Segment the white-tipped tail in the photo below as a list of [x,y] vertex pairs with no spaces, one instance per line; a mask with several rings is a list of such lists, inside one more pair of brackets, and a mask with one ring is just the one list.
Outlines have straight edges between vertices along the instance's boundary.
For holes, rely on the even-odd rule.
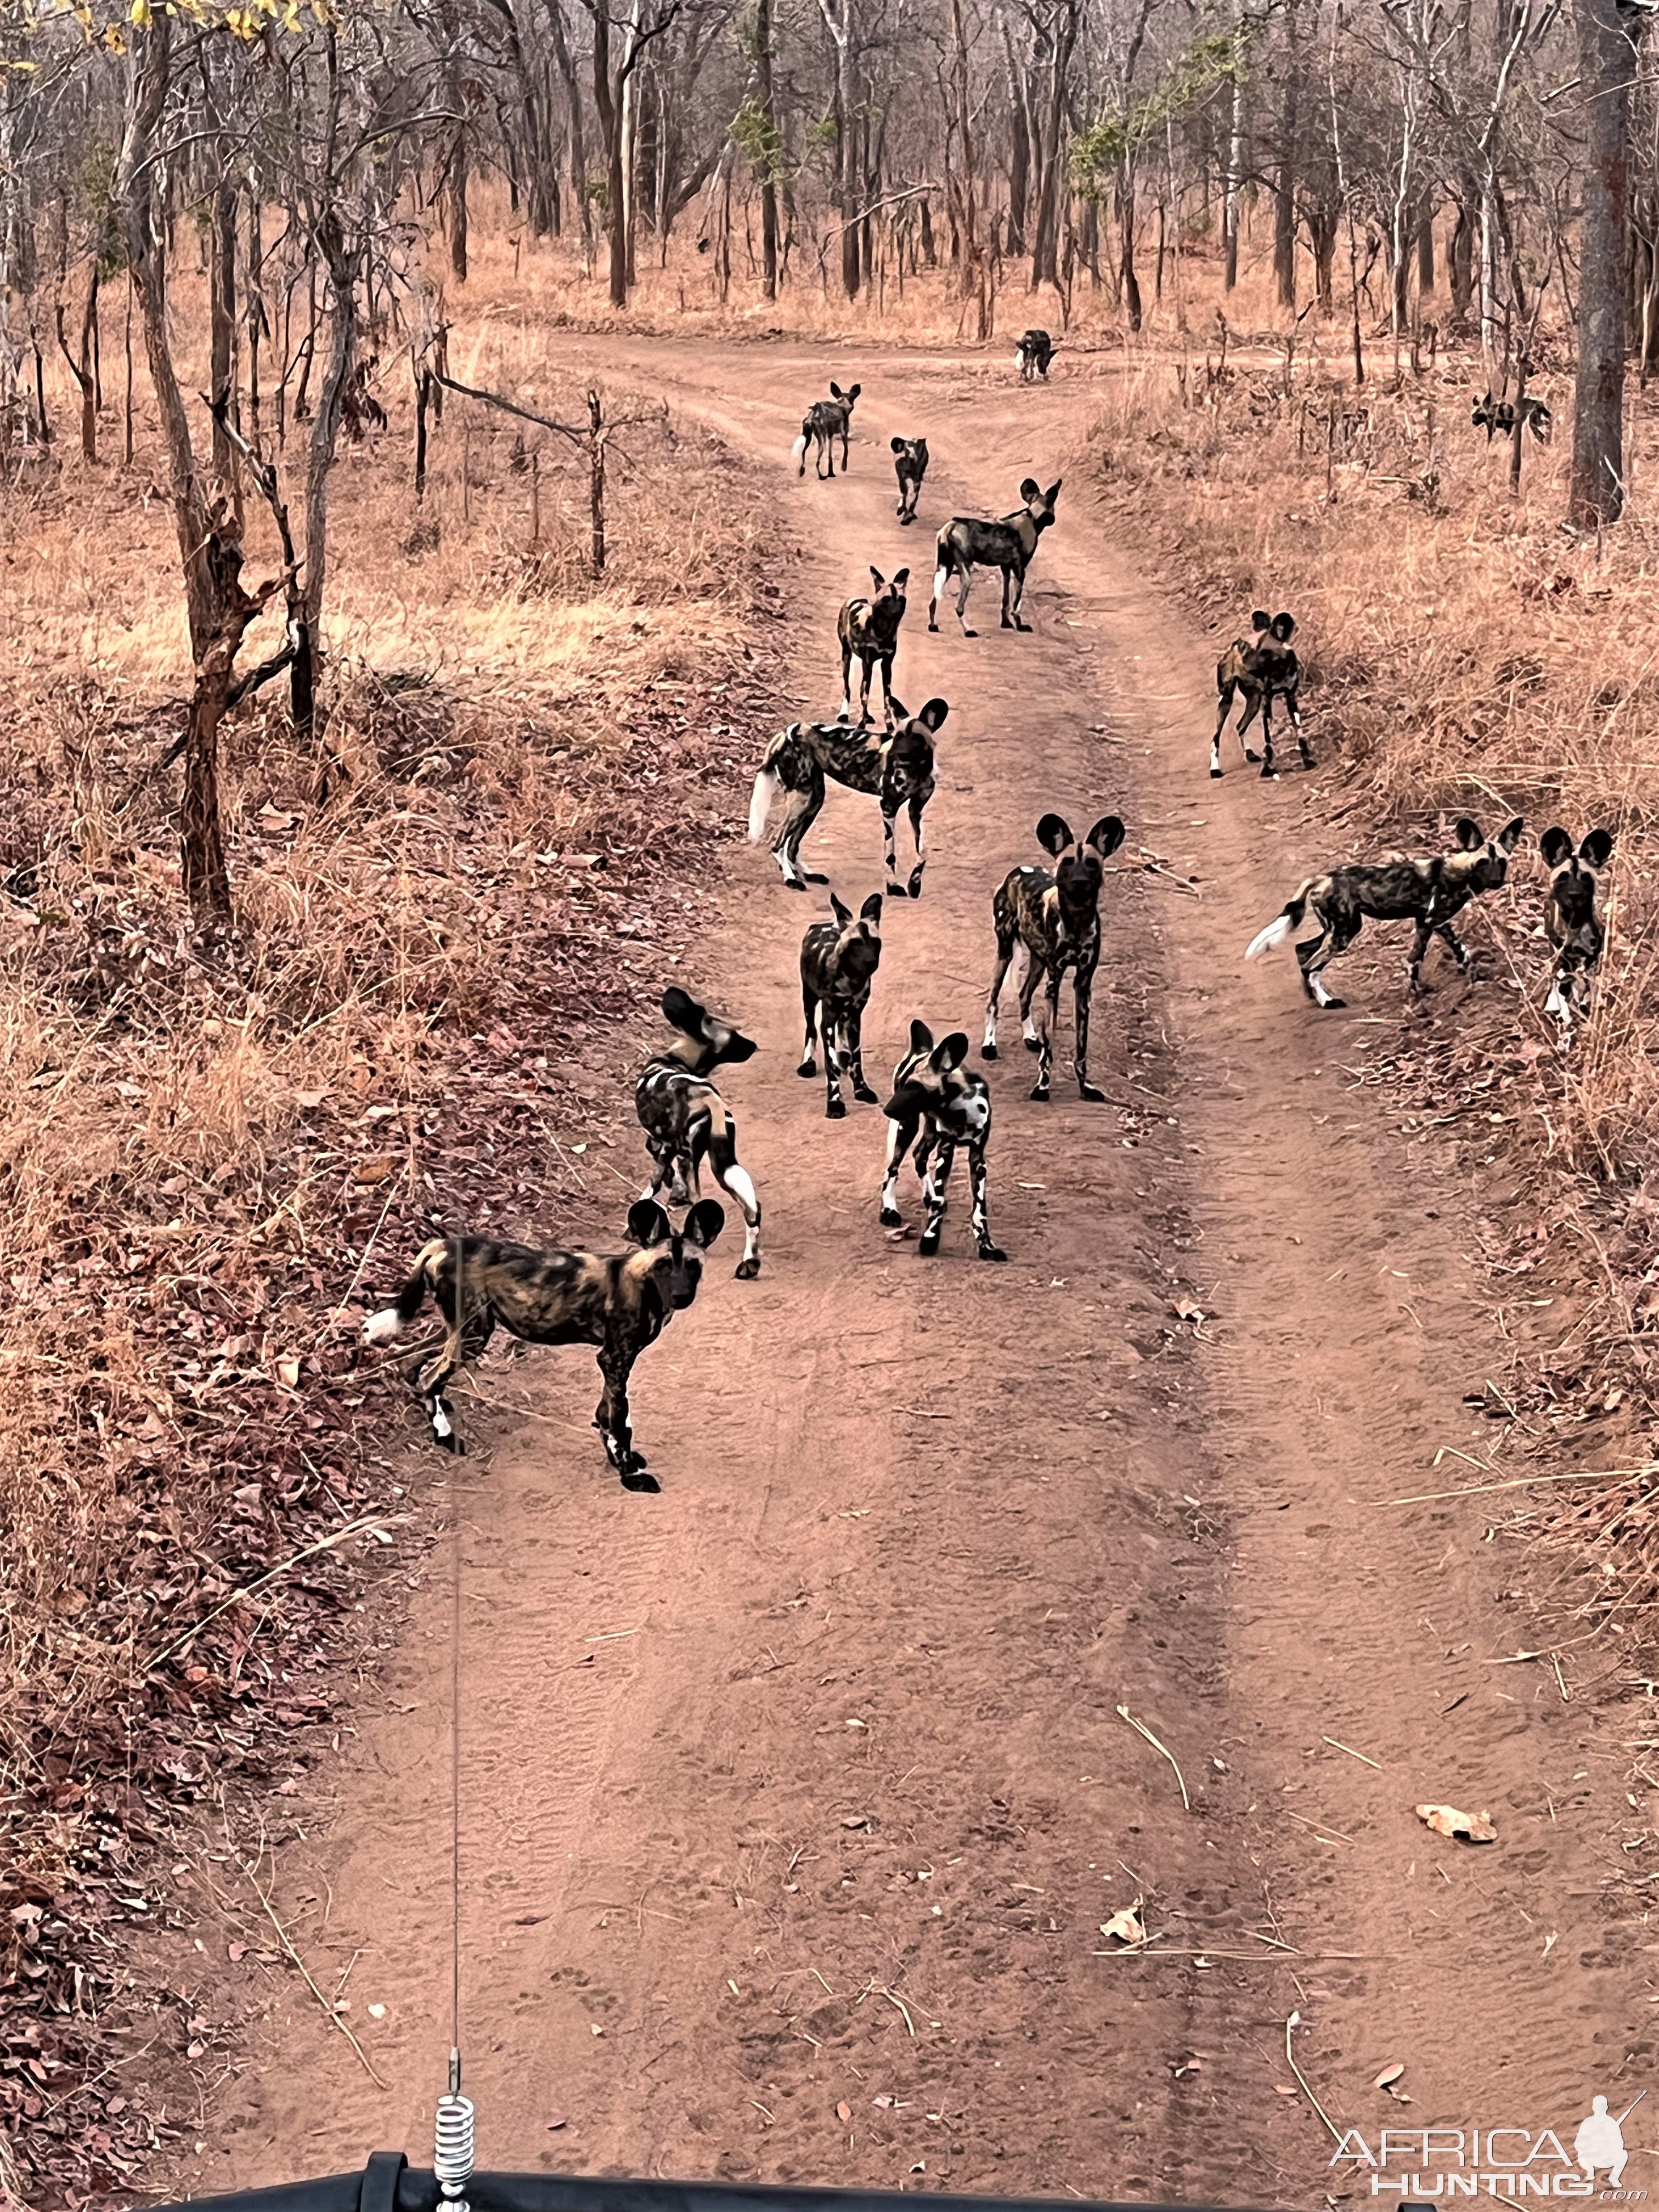
[[758,843],[763,839],[774,801],[780,786],[780,780],[775,769],[764,768],[756,776],[749,817],[748,835],[750,842]]
[[404,1324],[396,1307],[382,1310],[370,1317],[364,1323],[362,1335],[365,1345],[372,1345],[390,1340],[402,1334]]
[[1297,924],[1290,913],[1281,913],[1254,938],[1247,948],[1245,957],[1247,960],[1254,961],[1286,940]]
[[807,434],[804,432],[796,440],[792,448],[792,459],[799,465],[802,460],[805,452],[808,441]]

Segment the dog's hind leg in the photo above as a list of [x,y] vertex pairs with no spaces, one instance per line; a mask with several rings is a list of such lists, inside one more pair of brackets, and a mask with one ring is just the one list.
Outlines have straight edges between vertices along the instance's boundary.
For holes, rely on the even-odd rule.
[[842,686],[843,696],[838,719],[850,721],[852,714],[851,672],[853,648],[850,642],[843,641],[842,647]]
[[1435,933],[1453,957],[1465,978],[1471,981],[1474,979],[1474,961],[1468,948],[1449,922],[1439,926]]
[[809,884],[827,882],[826,876],[802,869],[800,850],[805,836],[823,806],[826,789],[822,769],[815,764],[808,784],[802,790],[788,792],[774,848],[786,888],[803,890]]
[[955,1155],[955,1139],[942,1135],[922,1188],[925,1209],[924,1224],[918,1247],[919,1256],[933,1256],[938,1252],[943,1221],[947,1204],[946,1188]]
[[1304,988],[1317,1005],[1330,1011],[1341,1008],[1346,1002],[1329,993],[1322,981],[1322,969],[1350,946],[1358,933],[1359,923],[1358,918],[1350,924],[1341,919],[1321,916],[1325,925],[1321,938],[1297,945],[1296,949]]
[[845,1028],[848,1065],[850,1068],[854,1096],[859,1103],[867,1104],[879,1103],[877,1095],[866,1081],[863,1065],[861,1033],[862,1009],[855,1006],[847,1015]]
[[760,1235],[762,1211],[752,1180],[736,1158],[736,1126],[728,1115],[723,1129],[712,1131],[707,1154],[717,1183],[731,1195],[743,1213],[745,1227],[744,1254],[733,1272],[738,1279],[753,1279],[760,1272]]
[[1026,572],[1023,566],[1014,571],[1005,572],[1005,605],[1004,626],[1008,626],[1008,578],[1012,577],[1012,626],[1018,631],[1029,633],[1032,627],[1024,621],[1022,612]]
[[1277,775],[1274,757],[1272,725],[1273,693],[1270,686],[1261,693],[1262,757],[1261,775],[1267,779],[1276,779]]
[[1434,931],[1425,920],[1419,920],[1415,925],[1413,940],[1407,959],[1407,994],[1416,998],[1432,989],[1432,986],[1423,982],[1421,969]]
[[1246,761],[1253,763],[1258,762],[1259,755],[1247,741],[1246,733],[1261,708],[1262,695],[1259,692],[1246,693],[1245,709],[1238,722],[1236,733],[1243,749]]
[[482,1354],[490,1340],[496,1322],[493,1310],[487,1304],[471,1313],[457,1335],[454,1328],[453,1285],[438,1285],[438,1300],[451,1324],[451,1332],[440,1351],[422,1365],[416,1377],[416,1392],[425,1405],[434,1439],[441,1448],[456,1455],[465,1455],[466,1447],[454,1428],[452,1407],[443,1391],[454,1375]]
[[963,635],[971,637],[978,635],[965,621],[965,612],[972,582],[972,563],[964,563],[958,571],[960,584],[957,610],[959,622]]
[[994,1061],[998,1056],[998,1030],[1000,998],[1013,953],[1015,933],[1010,922],[1006,927],[1000,915],[997,919],[997,956],[988,998],[986,1020],[981,1052],[983,1059]]
[[1219,686],[1219,709],[1211,750],[1210,774],[1212,778],[1219,778],[1223,774],[1221,761],[1221,740],[1235,696],[1235,685],[1231,680]]
[[1024,950],[1024,965],[1018,988],[1018,1002],[1022,1027],[1023,1042],[1027,1051],[1035,1053],[1040,1049],[1040,1042],[1031,1012],[1034,994],[1044,972],[1042,965],[1026,946]]
[[902,1217],[896,1205],[900,1167],[921,1126],[917,1121],[892,1119],[888,1123],[886,1156],[879,1201],[879,1222],[885,1228],[902,1227]]
[[979,1259],[989,1261],[1005,1261],[1007,1255],[992,1241],[988,1227],[985,1149],[982,1142],[970,1142],[968,1147],[968,1168],[972,1209],[971,1218]]
[[819,1002],[811,987],[803,982],[802,999],[805,1023],[805,1037],[802,1060],[797,1070],[798,1076],[810,1079],[817,1075],[816,1052]]

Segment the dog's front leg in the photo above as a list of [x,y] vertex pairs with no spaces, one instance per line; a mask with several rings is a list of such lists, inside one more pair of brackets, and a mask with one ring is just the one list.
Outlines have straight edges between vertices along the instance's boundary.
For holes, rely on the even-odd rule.
[[1413,942],[1407,962],[1407,979],[1408,994],[1414,998],[1421,995],[1433,988],[1424,982],[1421,973],[1423,963],[1433,933],[1432,927],[1426,919],[1419,919],[1415,925]]
[[846,1031],[854,1096],[859,1103],[866,1104],[879,1103],[876,1094],[867,1083],[863,1066],[861,1040],[862,1007],[854,1007],[847,1017]]
[[847,1109],[841,1086],[840,1076],[846,1060],[843,1018],[833,1015],[826,1004],[824,1031],[824,1049],[826,1083],[826,1119],[845,1119]]
[[887,896],[904,898],[908,894],[905,887],[897,882],[896,876],[895,832],[897,801],[884,796],[878,801],[883,827],[884,854]]
[[915,859],[908,885],[908,896],[913,899],[920,899],[926,862],[923,836],[923,823],[927,796],[913,794],[908,804],[908,812],[913,833]]
[[1088,1103],[1104,1103],[1104,1093],[1088,1080],[1088,1060],[1093,969],[1079,966],[1074,974],[1075,1067],[1080,1098]]
[[1476,974],[1474,958],[1450,924],[1447,923],[1439,927],[1436,933],[1452,956],[1467,980],[1475,980]]
[[1005,1261],[1007,1255],[992,1241],[988,1227],[985,1146],[981,1142],[970,1142],[968,1150],[968,1164],[972,1206],[971,1218],[979,1259],[989,1261]]
[[1272,720],[1273,692],[1270,686],[1261,693],[1262,761],[1261,775],[1265,778],[1276,778],[1277,773],[1274,760]]
[[920,1121],[890,1119],[888,1124],[886,1157],[879,1201],[879,1220],[884,1228],[902,1227],[902,1217],[896,1205],[900,1167],[920,1129]]
[[637,1348],[620,1335],[608,1335],[598,1355],[604,1388],[593,1423],[600,1432],[608,1460],[618,1473],[624,1487],[634,1492],[653,1493],[660,1489],[659,1482],[647,1472],[645,1458],[634,1449],[627,1388]]
[[1048,970],[1038,1030],[1039,1066],[1036,1082],[1030,1095],[1034,1101],[1046,1103],[1049,1097],[1055,1032],[1058,1024],[1061,969],[1057,964]]

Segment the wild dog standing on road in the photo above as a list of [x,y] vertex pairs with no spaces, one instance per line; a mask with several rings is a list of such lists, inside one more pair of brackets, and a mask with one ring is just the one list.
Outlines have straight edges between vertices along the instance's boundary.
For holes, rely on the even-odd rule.
[[834,442],[840,439],[842,471],[847,470],[851,412],[862,386],[855,382],[846,392],[832,380],[830,386],[831,399],[813,402],[804,419],[801,431],[793,450],[798,463],[798,477],[804,477],[805,456],[809,443],[814,447],[815,473],[822,481],[825,477],[824,459],[828,458],[827,477],[832,480],[835,475]]
[[455,1454],[465,1452],[443,1389],[456,1372],[481,1355],[498,1324],[523,1341],[541,1344],[596,1345],[605,1389],[594,1418],[608,1457],[629,1490],[655,1492],[660,1486],[632,1443],[628,1382],[636,1358],[663,1331],[674,1313],[692,1305],[702,1271],[698,1252],[714,1244],[724,1224],[723,1209],[711,1199],[693,1206],[681,1231],[676,1233],[660,1205],[641,1199],[629,1211],[627,1234],[639,1249],[620,1254],[541,1249],[476,1237],[434,1239],[423,1248],[394,1304],[367,1320],[362,1335],[368,1345],[396,1340],[414,1322],[430,1293],[450,1326],[445,1344],[419,1368],[415,1382],[440,1446]]
[[975,566],[988,566],[1003,572],[1001,626],[1027,632],[1031,628],[1019,617],[1026,573],[1042,532],[1053,522],[1054,505],[1063,480],[1057,480],[1045,493],[1033,477],[1020,483],[1021,508],[999,520],[956,517],[939,532],[928,628],[937,631],[937,607],[952,577],[959,580],[957,611],[964,636],[977,635],[965,623],[965,611]]
[[926,438],[905,439],[895,434],[890,441],[899,491],[897,514],[900,523],[907,525],[915,520],[917,501],[930,460]]
[[898,633],[907,606],[908,568],[898,570],[889,581],[872,565],[872,593],[867,597],[855,597],[844,603],[838,619],[837,632],[842,657],[843,696],[842,718],[851,720],[850,671],[855,654],[861,665],[859,726],[863,728],[869,721],[869,696],[872,672],[878,665],[884,687],[885,721],[890,729],[894,717],[891,677]]
[[1029,383],[1040,375],[1046,381],[1050,362],[1058,350],[1046,331],[1030,327],[1017,342],[1014,359],[1023,380]]
[[1549,872],[1546,917],[1548,937],[1556,954],[1552,988],[1544,1010],[1558,1018],[1565,1036],[1577,1016],[1589,1012],[1593,972],[1599,963],[1605,940],[1604,925],[1595,908],[1600,875],[1612,855],[1614,840],[1604,828],[1591,831],[1575,851],[1571,834],[1557,826],[1546,832],[1540,841],[1541,855]]
[[1320,971],[1353,943],[1366,916],[1380,920],[1412,919],[1417,926],[1408,961],[1408,989],[1413,997],[1425,988],[1419,972],[1431,939],[1439,936],[1467,978],[1474,979],[1474,959],[1449,925],[1474,897],[1500,888],[1507,878],[1509,860],[1523,831],[1523,820],[1516,817],[1489,840],[1476,822],[1466,817],[1455,824],[1459,849],[1447,856],[1370,866],[1345,866],[1304,882],[1279,915],[1248,946],[1245,957],[1254,960],[1289,938],[1310,905],[1322,927],[1319,933],[1295,946],[1302,977],[1307,994],[1322,1007],[1340,1008],[1345,1002],[1327,993]]
[[[950,711],[945,700],[933,697],[913,718],[900,702],[894,705],[895,727],[881,736],[847,724],[791,724],[772,741],[755,781],[749,821],[750,841],[761,842],[778,792],[788,794],[773,848],[787,888],[799,890],[828,878],[801,868],[800,850],[805,834],[825,803],[826,776],[854,791],[877,796],[883,822],[888,896],[921,897],[924,864],[922,814],[935,788],[933,738]],[[907,886],[896,880],[895,819],[901,805],[908,810],[917,855]]]
[[875,893],[865,901],[857,917],[831,890],[832,921],[810,925],[802,940],[799,962],[805,1024],[804,1055],[797,1073],[805,1079],[816,1075],[815,1048],[821,1028],[827,1087],[826,1118],[844,1118],[847,1110],[841,1090],[840,1073],[849,1071],[854,1098],[863,1103],[878,1103],[876,1094],[866,1081],[861,1058],[861,1024],[880,958],[882,896]]
[[893,1094],[884,1109],[890,1122],[879,1216],[884,1227],[902,1227],[896,1203],[898,1174],[905,1154],[914,1146],[914,1164],[921,1181],[926,1213],[918,1249],[924,1257],[937,1254],[946,1203],[946,1188],[957,1146],[966,1148],[972,1204],[972,1223],[980,1259],[1001,1262],[1007,1255],[990,1240],[987,1207],[985,1156],[991,1128],[992,1104],[985,1077],[963,1066],[970,1042],[965,1032],[953,1032],[937,1045],[925,1023],[912,1020],[909,1048],[895,1069]]
[[[999,998],[1017,942],[1024,948],[1027,966],[1019,988],[1019,1008],[1027,1048],[1040,1053],[1037,1080],[1030,1096],[1045,1103],[1048,1100],[1061,979],[1068,968],[1073,971],[1076,1073],[1081,1098],[1098,1103],[1105,1095],[1088,1080],[1088,1045],[1092,982],[1102,946],[1099,906],[1105,861],[1124,841],[1125,825],[1115,815],[1099,817],[1084,839],[1077,840],[1062,817],[1049,812],[1036,824],[1036,842],[1054,857],[1054,871],[1029,866],[1012,870],[994,896],[997,957],[990,988],[982,1053],[986,1060],[996,1059]],[[1040,1030],[1033,1027],[1030,1008],[1037,982],[1046,979],[1044,1015]]]
[[743,1063],[753,1056],[757,1045],[672,986],[660,1001],[664,1016],[678,1035],[647,1062],[636,1084],[635,1105],[656,1172],[644,1196],[652,1200],[667,1183],[672,1204],[682,1205],[698,1194],[701,1165],[706,1158],[717,1182],[740,1207],[745,1224],[744,1253],[734,1272],[740,1279],[752,1279],[760,1271],[761,1208],[752,1181],[738,1160],[736,1121],[708,1074],[718,1065]]
[[1299,659],[1290,642],[1297,625],[1287,611],[1273,616],[1259,609],[1252,615],[1252,639],[1235,641],[1218,663],[1218,715],[1212,747],[1210,774],[1214,779],[1221,777],[1220,741],[1236,693],[1242,694],[1246,705],[1236,732],[1247,761],[1254,763],[1259,757],[1246,741],[1246,732],[1260,711],[1262,728],[1262,776],[1276,776],[1272,729],[1272,712],[1274,696],[1283,699],[1296,732],[1303,765],[1310,769],[1315,763],[1303,731],[1297,701],[1301,675]]

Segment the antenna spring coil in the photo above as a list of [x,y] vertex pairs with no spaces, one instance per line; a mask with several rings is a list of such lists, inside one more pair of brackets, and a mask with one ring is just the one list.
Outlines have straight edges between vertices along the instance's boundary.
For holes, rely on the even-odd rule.
[[476,2121],[474,2105],[467,2097],[453,2092],[439,2097],[436,2106],[434,2173],[446,2198],[458,2198],[474,2170]]

